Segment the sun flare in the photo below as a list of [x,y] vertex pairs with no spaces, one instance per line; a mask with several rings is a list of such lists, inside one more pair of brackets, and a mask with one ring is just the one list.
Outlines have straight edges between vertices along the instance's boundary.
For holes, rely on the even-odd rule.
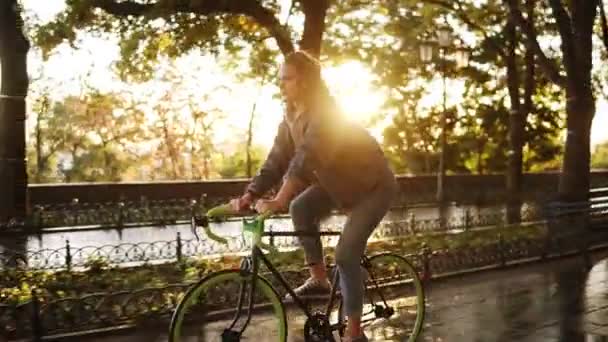
[[339,65],[325,68],[323,74],[326,81],[336,99],[345,113],[354,120],[363,124],[367,124],[373,116],[379,114],[385,98],[381,91],[373,85],[374,77],[370,71],[361,62],[351,61]]

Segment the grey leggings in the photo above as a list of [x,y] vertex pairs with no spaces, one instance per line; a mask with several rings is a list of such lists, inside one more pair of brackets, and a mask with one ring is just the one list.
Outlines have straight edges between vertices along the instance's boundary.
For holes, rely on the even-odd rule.
[[[396,192],[396,183],[392,173],[386,177],[361,201],[351,208],[349,213],[336,249],[335,260],[340,273],[340,286],[344,300],[345,312],[347,316],[361,316],[363,303],[364,286],[360,264],[360,260],[366,248],[368,238],[387,212]],[[319,232],[319,223],[324,217],[328,216],[335,204],[325,190],[317,185],[312,185],[300,194],[291,202],[290,211],[295,230],[305,232]],[[307,264],[317,264],[323,261],[322,245],[319,237],[301,237],[300,242],[305,252]]]

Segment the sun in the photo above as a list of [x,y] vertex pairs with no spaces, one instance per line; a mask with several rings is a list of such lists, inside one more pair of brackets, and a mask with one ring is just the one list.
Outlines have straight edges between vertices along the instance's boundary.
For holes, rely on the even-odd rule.
[[374,85],[374,75],[362,63],[355,61],[349,61],[338,65],[324,68],[323,76],[333,94],[344,112],[354,121],[367,125],[373,117],[380,113],[382,106],[385,101],[385,95],[378,89]]

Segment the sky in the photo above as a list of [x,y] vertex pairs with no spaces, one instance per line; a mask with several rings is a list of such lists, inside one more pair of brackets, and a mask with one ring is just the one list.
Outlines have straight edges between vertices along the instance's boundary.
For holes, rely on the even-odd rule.
[[[225,72],[212,56],[191,55],[177,61],[176,66],[180,72],[191,73],[193,69],[199,71],[189,79],[194,80],[189,86],[197,93],[204,94],[212,92],[214,87],[225,86],[230,90],[227,94],[214,96],[216,103],[227,113],[226,124],[218,132],[218,142],[234,140],[234,132],[245,131],[252,106],[256,102],[256,131],[255,142],[267,146],[272,143],[277,126],[282,116],[282,104],[271,96],[277,92],[274,84],[269,84],[262,88],[257,84],[250,82],[239,82],[233,76]],[[44,65],[44,76],[55,85],[53,93],[58,96],[79,93],[82,78],[88,77],[89,81],[102,90],[119,91],[132,86],[121,83],[111,70],[111,63],[118,58],[118,47],[117,42],[86,36],[80,50],[75,50],[64,45],[57,49],[52,57]],[[373,86],[374,77],[365,66],[356,61],[348,61],[342,65],[325,68],[324,76],[341,106],[355,121],[366,122],[370,115],[380,112],[385,95]],[[604,100],[598,100],[591,138],[593,145],[608,139],[608,103]],[[34,11],[39,18],[44,21],[49,20],[65,7],[65,0],[45,0],[42,7],[40,0],[22,0],[24,7]],[[431,92],[424,100],[428,104],[439,103],[441,98],[441,87],[431,87],[437,91]],[[30,53],[30,68],[39,72],[42,67],[40,56]],[[462,92],[459,87],[451,86],[449,90],[450,101],[457,101]],[[149,97],[151,89],[158,88],[154,83],[138,86]],[[372,133],[381,140],[382,124],[372,128]]]

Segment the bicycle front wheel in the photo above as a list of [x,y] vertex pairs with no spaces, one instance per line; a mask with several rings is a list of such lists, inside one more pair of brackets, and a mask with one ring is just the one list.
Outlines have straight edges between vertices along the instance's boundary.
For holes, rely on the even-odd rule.
[[258,275],[252,293],[253,278],[252,274],[239,270],[225,270],[209,275],[193,286],[187,291],[174,312],[170,327],[169,342],[203,342],[272,341],[285,342],[287,337],[287,323],[284,308],[280,298],[276,291],[266,279]]
[[382,253],[363,260],[368,273],[366,281],[366,299],[364,305],[364,319],[371,323],[366,326],[369,336],[384,341],[416,341],[421,331],[425,313],[425,299],[423,285],[414,266],[405,258],[391,253]]

